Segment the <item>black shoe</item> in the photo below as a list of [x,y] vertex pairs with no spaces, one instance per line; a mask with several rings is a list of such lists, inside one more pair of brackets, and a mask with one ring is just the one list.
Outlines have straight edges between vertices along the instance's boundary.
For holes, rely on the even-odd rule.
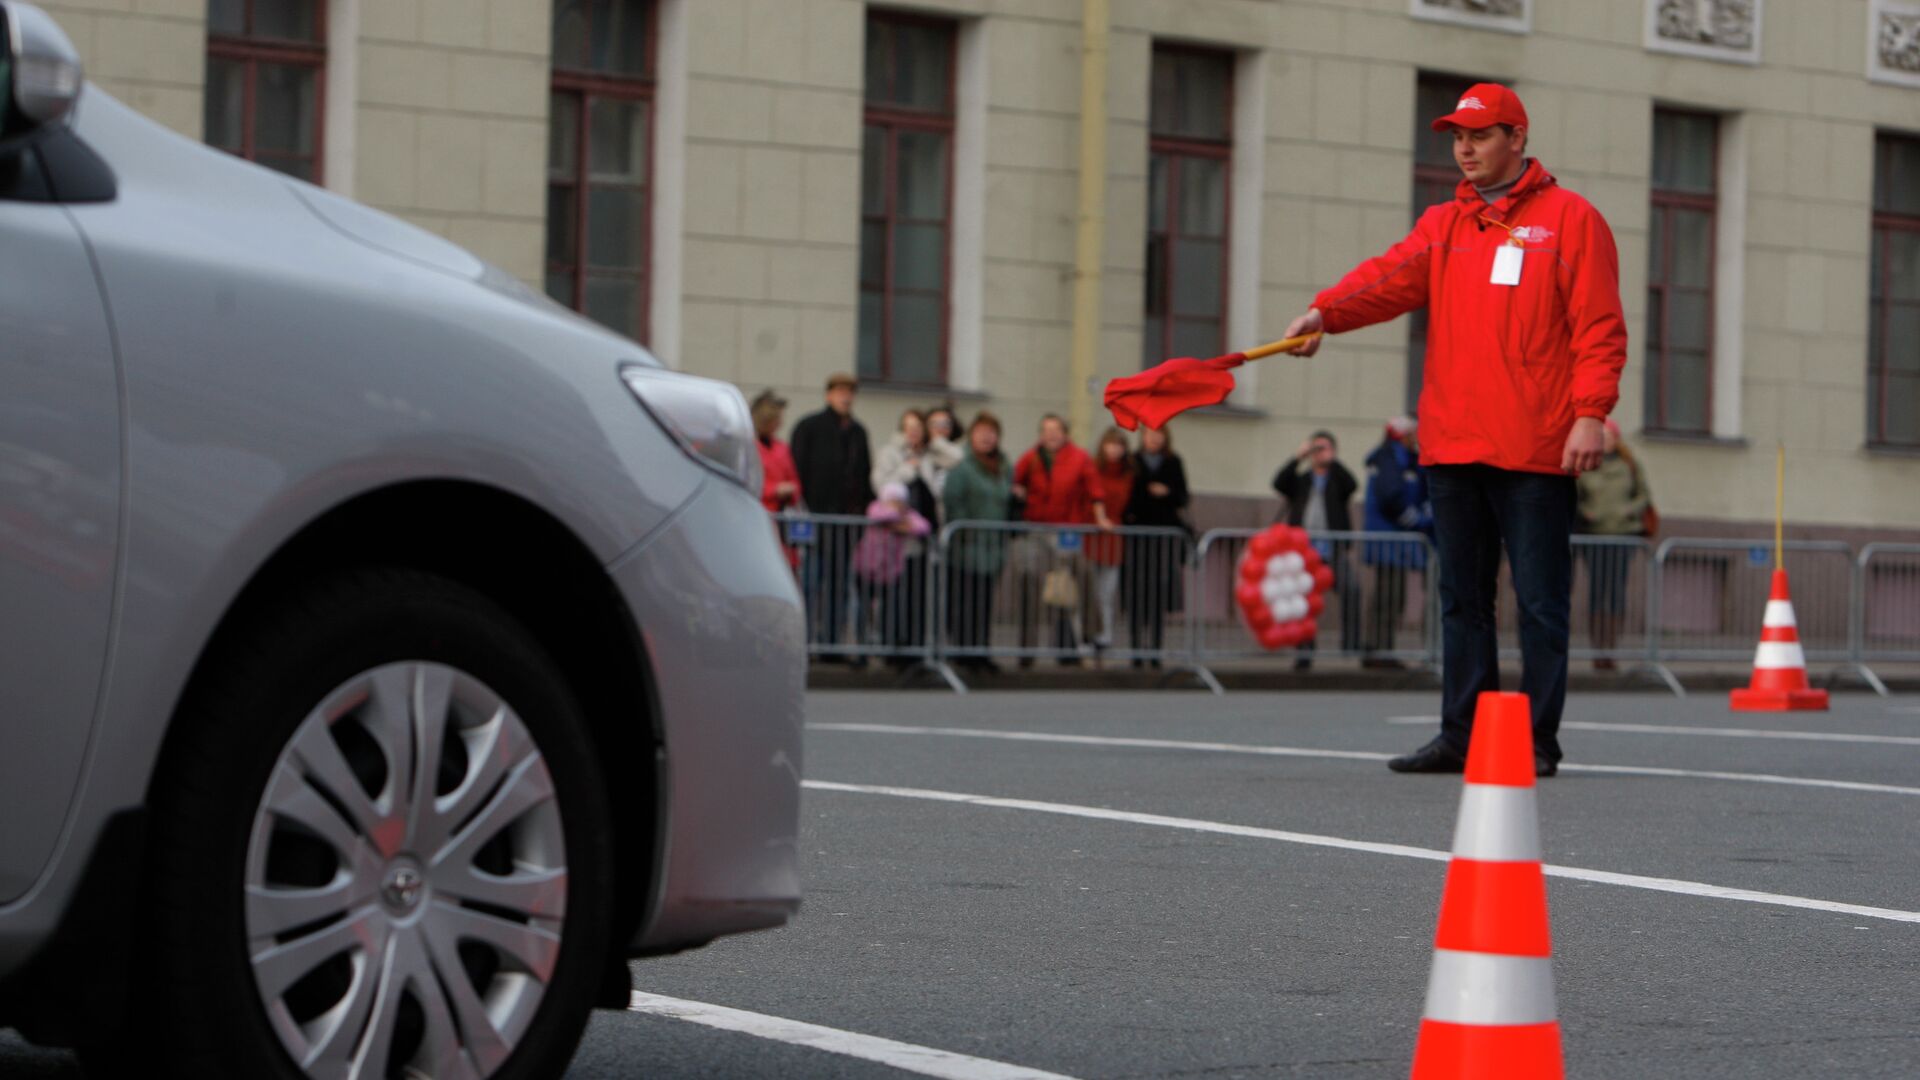
[[1313,662],[1310,658],[1300,658],[1295,660],[1293,667],[1294,672],[1305,672],[1310,670]]
[[1003,673],[998,664],[989,658],[981,657],[976,660],[973,665],[974,670],[983,675],[997,676]]
[[1552,777],[1557,775],[1558,763],[1542,755],[1535,755],[1535,777]]
[[1436,738],[1414,752],[1391,759],[1387,766],[1394,771],[1404,773],[1461,773],[1465,770],[1466,759],[1440,738]]
[[1080,657],[1063,657],[1058,660],[1058,666],[1065,668],[1077,668],[1083,665]]
[[1131,662],[1132,669],[1137,670],[1143,669],[1145,665],[1145,660],[1142,658],[1134,658]]
[[1018,667],[1022,670],[1026,670],[1031,669],[1034,665],[1034,657],[1021,657],[1018,661]]

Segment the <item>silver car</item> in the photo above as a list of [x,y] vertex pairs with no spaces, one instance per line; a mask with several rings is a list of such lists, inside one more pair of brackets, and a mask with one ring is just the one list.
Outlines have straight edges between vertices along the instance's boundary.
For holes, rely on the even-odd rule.
[[745,403],[731,386],[668,372],[636,345],[571,315],[454,246],[371,210],[171,134],[81,80],[78,57],[51,19],[29,4],[5,0],[0,143],[0,1022],[43,1044],[77,1046],[91,1071],[207,1077],[545,1077],[564,1069],[591,1008],[628,1002],[628,960],[783,923],[795,909],[803,624],[796,587],[756,497],[758,460]]

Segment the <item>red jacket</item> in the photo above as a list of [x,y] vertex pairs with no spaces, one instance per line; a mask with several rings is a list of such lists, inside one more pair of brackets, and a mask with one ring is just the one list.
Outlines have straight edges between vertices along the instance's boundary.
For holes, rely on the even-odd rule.
[[[1116,469],[1107,469],[1095,464],[1097,491],[1111,521],[1118,523],[1126,511],[1136,480],[1135,471],[1124,465]],[[1088,538],[1086,547],[1089,558],[1098,565],[1117,566],[1122,563],[1123,543],[1121,536],[1108,533],[1101,533]]]
[[[1340,333],[1385,321],[1425,305],[1431,313],[1419,421],[1421,460],[1425,465],[1481,463],[1512,470],[1560,474],[1565,444],[1575,417],[1604,418],[1616,404],[1627,339],[1619,292],[1617,250],[1607,222],[1585,199],[1560,187],[1540,162],[1531,161],[1507,196],[1489,207],[1470,183],[1462,182],[1453,201],[1427,209],[1409,236],[1382,256],[1366,262],[1314,300],[1329,333]],[[1518,286],[1491,284],[1496,251],[1509,243],[1510,231],[1525,252]]]
[[1068,443],[1054,456],[1051,469],[1043,466],[1038,447],[1031,449],[1018,460],[1014,475],[1015,483],[1026,489],[1025,520],[1038,523],[1079,524],[1094,522],[1093,503],[1100,498],[1099,480],[1091,457],[1078,446]]
[[[756,439],[763,471],[762,504],[771,513],[777,513],[794,507],[798,501],[799,481],[797,468],[788,444],[778,439],[766,440]],[[793,493],[783,497],[776,492],[781,483],[794,484]]]

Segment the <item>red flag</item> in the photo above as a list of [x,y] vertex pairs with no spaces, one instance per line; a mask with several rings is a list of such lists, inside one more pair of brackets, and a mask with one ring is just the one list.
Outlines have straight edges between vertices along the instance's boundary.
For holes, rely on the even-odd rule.
[[1118,424],[1131,432],[1143,423],[1157,430],[1176,415],[1189,409],[1222,403],[1233,390],[1236,384],[1229,371],[1249,361],[1306,347],[1321,335],[1318,331],[1211,359],[1175,358],[1139,374],[1110,380],[1103,399]]
[[1111,380],[1106,388],[1103,401],[1120,426],[1131,432],[1142,423],[1157,430],[1174,416],[1189,409],[1217,404],[1225,400],[1235,387],[1235,380],[1228,371],[1246,362],[1246,353],[1235,353],[1210,359],[1180,358],[1169,360],[1138,374]]

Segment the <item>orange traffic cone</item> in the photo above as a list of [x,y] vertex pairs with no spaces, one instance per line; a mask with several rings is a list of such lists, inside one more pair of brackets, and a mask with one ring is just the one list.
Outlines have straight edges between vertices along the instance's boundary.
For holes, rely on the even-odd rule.
[[1799,640],[1788,587],[1788,578],[1784,569],[1775,569],[1770,597],[1766,606],[1761,637],[1749,687],[1730,691],[1730,705],[1733,711],[1775,711],[1826,710],[1830,707],[1827,690],[1809,688],[1804,653]]
[[1464,791],[1440,910],[1429,987],[1412,1070],[1413,1080],[1456,1080],[1497,1077],[1501,1080],[1561,1080],[1564,1074],[1551,967],[1550,936],[1537,819],[1529,701],[1523,693],[1483,693],[1479,699],[1466,768]]

